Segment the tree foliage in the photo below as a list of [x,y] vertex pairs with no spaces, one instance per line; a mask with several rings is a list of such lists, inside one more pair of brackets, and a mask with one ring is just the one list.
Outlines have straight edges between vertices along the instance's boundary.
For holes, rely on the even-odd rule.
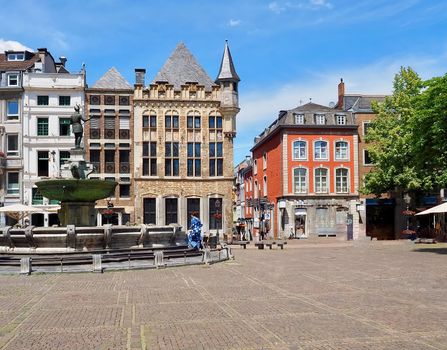
[[402,67],[394,79],[393,94],[385,99],[384,103],[373,103],[373,109],[377,116],[368,129],[367,139],[370,156],[376,167],[366,176],[363,192],[379,195],[385,192],[398,189],[406,191],[423,190],[428,190],[447,185],[447,75],[423,81],[413,69]]

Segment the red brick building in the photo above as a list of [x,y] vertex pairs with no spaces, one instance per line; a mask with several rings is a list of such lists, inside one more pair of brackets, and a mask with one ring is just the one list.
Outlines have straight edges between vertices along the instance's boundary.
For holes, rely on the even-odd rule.
[[359,220],[358,209],[358,148],[357,126],[351,112],[315,104],[309,103],[291,110],[280,112],[278,118],[255,139],[255,144],[251,151],[253,155],[253,210],[255,235],[268,231],[268,236],[285,237],[335,236],[357,238],[359,234],[358,225]]

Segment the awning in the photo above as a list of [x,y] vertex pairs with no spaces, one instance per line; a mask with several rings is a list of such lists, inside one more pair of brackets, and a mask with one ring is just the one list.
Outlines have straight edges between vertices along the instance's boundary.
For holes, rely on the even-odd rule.
[[434,207],[433,207],[421,212],[416,214],[417,215],[423,215],[441,213],[446,213],[447,211],[447,202],[446,202]]

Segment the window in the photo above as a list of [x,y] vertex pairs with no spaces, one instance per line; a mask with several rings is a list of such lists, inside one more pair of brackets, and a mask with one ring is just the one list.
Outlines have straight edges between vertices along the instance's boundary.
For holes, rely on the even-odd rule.
[[336,177],[335,175],[336,181],[336,192],[339,193],[348,193],[348,169],[344,168],[339,168],[335,170]]
[[105,163],[104,172],[107,173],[114,173],[115,171],[115,150],[105,150],[104,155],[105,153],[104,159]]
[[168,129],[178,129],[179,127],[179,116],[177,115],[170,115],[168,113],[165,117],[165,128]]
[[305,124],[305,118],[304,114],[295,114],[295,124]]
[[187,176],[201,176],[201,143],[194,143],[188,142],[187,145]]
[[201,127],[201,117],[199,116],[188,116],[187,119],[187,128],[192,129],[200,129]]
[[18,86],[19,84],[19,75],[17,74],[8,74],[8,86]]
[[338,141],[336,142],[335,143],[335,159],[338,160],[346,160],[349,158],[348,153],[348,142],[344,141]]
[[105,119],[105,125],[104,138],[109,139],[114,139],[115,137],[115,117],[113,116],[106,116]]
[[336,124],[339,125],[346,125],[346,116],[344,115],[336,115]]
[[59,96],[59,105],[62,106],[70,106],[70,96]]
[[222,129],[222,118],[221,116],[211,115],[209,118],[209,128],[212,129]]
[[100,103],[100,96],[98,95],[91,95],[90,98],[90,105],[99,105]]
[[172,223],[178,223],[177,215],[178,213],[178,199],[176,198],[166,198],[165,201],[165,224],[168,225]]
[[218,229],[222,229],[222,198],[210,198],[209,201],[209,229],[213,230]]
[[373,162],[368,151],[369,150],[364,150],[364,165],[373,165]]
[[223,176],[223,143],[221,142],[217,142],[215,143],[210,143],[209,146],[209,176]]
[[105,96],[104,97],[104,104],[107,105],[115,105],[115,96],[111,95],[107,95]]
[[19,114],[19,109],[18,100],[9,100],[11,101],[7,101],[7,120],[18,120]]
[[7,156],[19,156],[19,141],[18,134],[8,134],[7,137]]
[[370,126],[371,123],[369,122],[363,122],[363,135],[367,136],[365,135],[367,135],[367,131]]
[[9,53],[7,57],[7,60],[10,61],[24,61],[25,57],[24,53]]
[[143,217],[144,224],[156,224],[156,199],[154,198],[144,198],[143,201],[143,205],[144,219]]
[[37,135],[40,136],[48,136],[48,118],[37,118]]
[[263,195],[266,196],[267,196],[268,193],[267,188],[267,176],[264,176],[263,179]]
[[166,142],[165,145],[165,176],[179,176],[179,143],[177,142]]
[[12,195],[18,195],[20,191],[19,182],[19,172],[8,172],[7,175],[7,194]]
[[144,115],[143,118],[143,127],[146,128],[150,127],[151,128],[156,128],[157,126],[157,116],[155,115]]
[[314,144],[314,159],[319,160],[329,159],[328,158],[328,151],[327,142],[325,141],[316,141]]
[[32,188],[32,205],[43,205],[43,195],[39,192],[38,188]]
[[200,218],[200,199],[198,198],[187,198],[187,228],[189,229],[191,225],[191,215],[194,214],[195,216]]
[[130,184],[119,184],[119,196],[122,198],[129,198],[130,196]]
[[38,151],[38,173],[37,175],[41,177],[48,177],[49,173],[49,155],[48,151]]
[[37,105],[49,105],[49,96],[37,96]]
[[295,168],[294,171],[294,193],[306,193],[307,191],[307,169],[303,168]]
[[143,142],[143,176],[156,176],[157,174],[157,147],[156,142]]
[[299,159],[304,160],[302,159],[307,159],[307,142],[305,141],[295,141],[293,144],[293,159]]
[[255,180],[254,185],[254,197],[257,198],[259,197],[259,191],[258,184],[257,180]]
[[254,166],[253,173],[255,175],[257,175],[257,161],[255,158],[254,162]]
[[263,154],[263,169],[265,170],[267,167],[267,154],[265,151]]
[[69,118],[59,118],[59,132],[60,136],[70,136],[70,125],[71,119]]
[[119,165],[120,167],[119,172],[124,174],[125,173],[130,173],[130,150],[125,150],[121,149],[120,151],[119,149]]
[[[100,165],[100,157],[101,151],[99,150],[94,150],[90,149],[90,161],[94,167],[94,171],[95,173],[99,173],[101,172]],[[91,143],[90,146],[92,146]]]
[[[70,152],[68,151],[60,151],[59,154],[59,162],[60,168],[69,160],[70,156]],[[91,150],[90,152],[92,152]]]
[[327,193],[328,191],[328,170],[325,168],[319,168],[315,169],[315,192],[318,193]]
[[315,117],[315,124],[320,125],[325,125],[326,123],[326,118],[324,114],[316,114]]

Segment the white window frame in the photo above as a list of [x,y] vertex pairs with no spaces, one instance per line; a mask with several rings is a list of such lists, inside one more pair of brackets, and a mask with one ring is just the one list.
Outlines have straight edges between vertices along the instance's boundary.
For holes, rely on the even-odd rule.
[[[16,86],[18,87],[20,82],[19,79],[20,78],[18,73],[11,73],[7,74],[7,80],[8,86]],[[13,76],[17,77],[16,78],[17,83],[15,84],[11,84],[11,77]]]
[[264,171],[267,167],[267,159],[268,155],[267,157],[267,152],[264,152],[263,155],[263,169]]
[[[349,193],[350,191],[350,169],[346,167],[338,167],[334,169],[335,174],[334,179],[334,184],[335,192],[338,193]],[[337,180],[338,176],[337,172],[341,170],[345,170],[347,171],[346,180],[346,189],[347,190],[343,191],[343,185],[341,182],[341,190],[339,191],[337,187]]]
[[259,188],[257,180],[255,180],[254,183],[254,197],[255,199],[259,198]]
[[324,114],[319,113],[315,114],[315,124],[318,125],[325,125],[326,123],[326,115]]
[[[13,120],[15,121],[19,119],[20,109],[20,107],[19,100],[17,99],[6,100],[6,119],[9,120]],[[13,114],[9,113],[9,109],[8,106],[9,102],[16,102],[17,104],[17,114]]]
[[[317,140],[313,142],[313,156],[314,160],[324,161],[328,161],[329,159],[329,142],[326,140]],[[326,156],[325,158],[319,157],[317,157],[316,150],[317,152],[316,144],[319,142],[325,142],[326,144]],[[321,150],[320,152],[320,157],[321,155]]]
[[[308,142],[304,140],[295,140],[292,144],[292,156],[294,160],[307,160],[308,158]],[[302,147],[297,147],[295,146],[301,143],[304,143],[304,153],[305,153],[303,157],[300,156],[300,149],[302,149]],[[297,152],[294,151],[297,149]],[[295,156],[298,155],[298,157]]]
[[[14,196],[18,196],[20,193],[20,172],[8,172],[7,174],[6,185],[7,195]],[[17,182],[17,188],[11,186],[10,188],[10,183],[9,178],[11,173],[17,174],[18,177]]]
[[255,159],[253,165],[253,174],[256,175],[257,175],[258,166],[257,161],[257,159]]
[[[341,160],[345,161],[350,159],[350,145],[348,141],[346,140],[338,140],[334,142],[334,159],[337,160]],[[337,144],[342,142],[345,143],[346,143],[346,157],[341,157],[337,156]]]
[[305,123],[305,115],[303,114],[297,114],[293,115],[295,116],[295,124],[300,125],[304,125]]
[[266,197],[268,193],[267,188],[268,190],[267,185],[267,177],[265,174],[263,177],[263,196]]
[[345,125],[347,124],[347,120],[346,115],[342,114],[336,114],[335,117],[337,126],[338,125]]
[[[298,194],[308,193],[308,179],[309,179],[308,175],[309,173],[308,168],[301,166],[293,168],[293,177],[292,179],[293,193]],[[305,171],[304,178],[304,183],[301,181],[302,175],[300,175],[297,177],[301,180],[298,181],[298,187],[296,184],[296,176],[297,178],[296,172],[300,170],[304,170]]]
[[[9,53],[7,56],[7,61],[24,61],[25,59],[25,54],[22,52],[19,52],[15,53]],[[20,54],[21,58],[19,56]]]
[[[6,153],[8,157],[16,157],[20,156],[20,144],[19,146],[20,139],[18,134],[17,134],[11,133],[13,134],[7,134],[6,137]],[[16,136],[17,138],[17,148],[18,149],[14,150],[9,149],[9,136]]]
[[365,158],[366,160],[366,155],[365,153],[369,151],[367,149],[363,149],[363,165],[366,166],[374,166],[374,163],[366,163]]
[[[330,173],[328,168],[324,167],[317,167],[315,168],[314,169],[314,193],[323,194],[329,193],[330,187]],[[321,183],[319,189],[317,186],[317,171],[319,170],[325,170],[326,172],[326,176],[325,174],[326,179],[325,183],[325,187],[321,186],[323,185]],[[323,176],[319,176],[320,180],[324,177]]]

